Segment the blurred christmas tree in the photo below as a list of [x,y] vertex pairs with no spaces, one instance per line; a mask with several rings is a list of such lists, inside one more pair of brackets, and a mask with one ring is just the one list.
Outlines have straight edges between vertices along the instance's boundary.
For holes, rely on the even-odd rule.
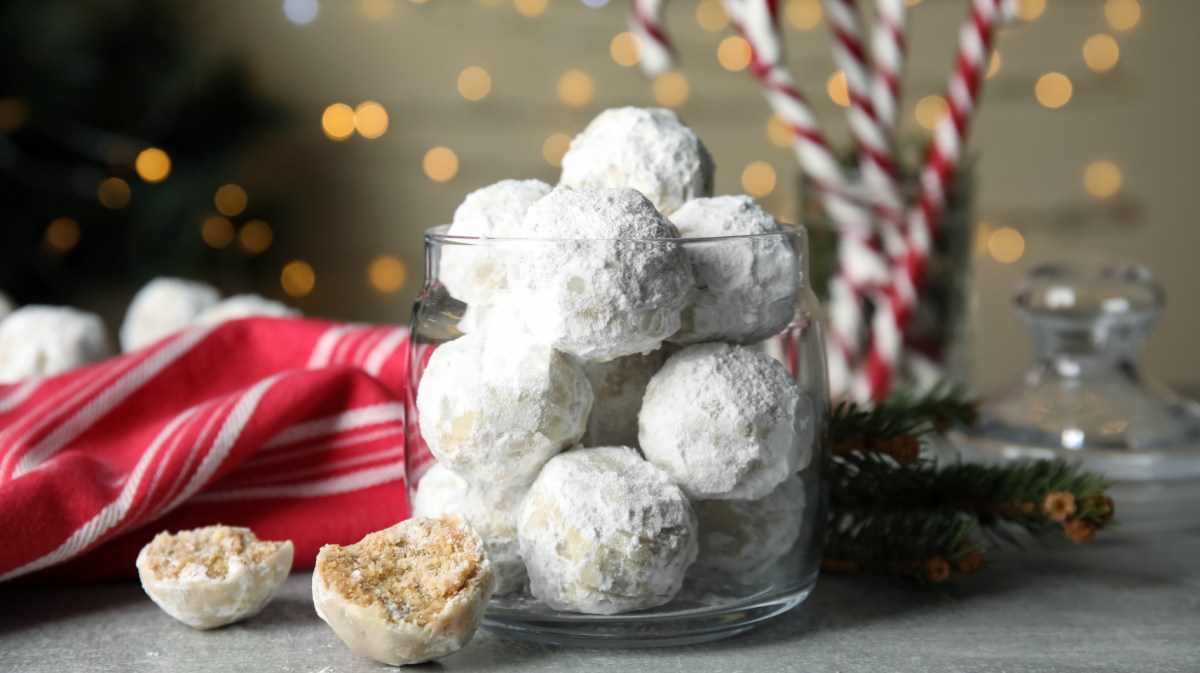
[[[237,64],[213,62],[188,40],[176,5],[162,0],[0,0],[0,286],[20,302],[72,303],[81,293],[125,289],[161,274],[203,277],[252,275],[261,258],[219,253],[235,239],[233,224],[217,217],[200,232],[206,217],[217,215],[213,198],[246,148],[280,118],[276,111],[255,96],[242,69]],[[226,190],[228,215],[244,209],[244,191]]]

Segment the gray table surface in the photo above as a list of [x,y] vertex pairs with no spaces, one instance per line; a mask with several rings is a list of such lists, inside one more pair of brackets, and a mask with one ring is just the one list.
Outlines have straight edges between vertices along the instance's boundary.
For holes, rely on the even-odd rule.
[[[667,673],[794,671],[835,672],[980,671],[1014,673],[1042,671],[1200,672],[1200,534],[1194,532],[1136,536],[1118,533],[1082,549],[1059,545],[998,554],[987,571],[959,583],[951,600],[910,584],[882,578],[824,576],[808,601],[791,612],[744,635],[716,643],[685,647],[613,651],[555,647],[508,640],[482,631],[463,652],[416,669],[455,671],[651,671]],[[195,632],[159,612],[134,582],[70,587],[0,586],[0,672],[121,671],[268,671],[325,673],[387,670],[350,652],[316,616],[311,605],[308,573],[295,573],[272,604],[253,620],[215,631]]]

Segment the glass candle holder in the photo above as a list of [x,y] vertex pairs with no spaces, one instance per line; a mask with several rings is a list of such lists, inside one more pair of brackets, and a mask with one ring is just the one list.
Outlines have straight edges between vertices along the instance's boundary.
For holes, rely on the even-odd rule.
[[[687,644],[738,634],[803,602],[813,587],[819,571],[825,514],[829,400],[821,310],[808,283],[806,231],[799,227],[779,233],[715,238],[632,240],[543,240],[455,237],[439,226],[426,232],[426,276],[413,312],[410,395],[407,406],[409,489],[420,516],[425,476],[441,490],[452,481],[460,493],[497,493],[494,503],[457,501],[469,521],[473,511],[495,557],[510,565],[544,563],[546,554],[585,560],[578,591],[625,592],[615,604],[636,607],[598,611],[558,604],[509,572],[484,616],[483,627],[507,636],[549,643],[610,647]],[[700,390],[696,398],[679,401],[679,413],[700,418],[694,441],[707,456],[722,461],[754,444],[790,458],[768,470],[757,457],[743,466],[757,481],[752,488],[715,495],[684,487],[678,515],[695,523],[664,528],[670,544],[643,530],[618,530],[620,540],[597,538],[594,531],[570,531],[535,560],[527,544],[528,509],[539,505],[521,494],[531,479],[548,479],[533,452],[554,454],[546,465],[594,447],[629,446],[621,455],[662,468],[663,491],[674,492],[679,469],[638,444],[655,422],[641,402],[667,368],[687,379],[691,354],[735,353],[787,389],[759,416],[741,416],[732,434],[721,435],[728,425],[715,425],[706,436],[698,426],[738,405],[739,391]],[[528,447],[510,441],[516,433],[496,429],[537,406],[531,383],[517,400],[499,400],[502,392],[478,390],[492,365],[508,368],[506,377],[550,376],[543,387],[558,409],[529,435]],[[673,544],[675,583],[653,606],[643,607],[618,568],[630,563],[639,574]],[[654,261],[679,258],[691,272],[685,305],[664,301]],[[636,526],[663,513],[609,493],[595,506]],[[459,378],[433,384],[426,379],[445,375],[446,354],[473,343],[474,352]],[[545,335],[569,319],[595,319],[611,309],[595,331],[556,340]],[[485,477],[471,461],[487,450],[511,458],[483,466]],[[754,269],[752,274],[705,274],[705,262],[728,269]],[[580,426],[572,404],[590,396],[586,422]],[[701,388],[740,383],[717,372]],[[455,511],[457,496],[440,494],[443,511]],[[578,394],[581,378],[572,372],[586,372],[591,394]],[[774,255],[773,274],[757,265],[765,254]],[[563,318],[563,301],[581,313]],[[482,448],[471,445],[485,435],[495,440]],[[657,291],[637,294],[641,280]],[[561,444],[544,448],[548,436]],[[459,407],[458,393],[471,398]]]

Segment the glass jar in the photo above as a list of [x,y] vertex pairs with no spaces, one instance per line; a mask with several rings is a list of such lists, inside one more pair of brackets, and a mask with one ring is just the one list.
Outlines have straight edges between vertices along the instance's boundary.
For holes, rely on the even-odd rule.
[[[503,406],[494,397],[458,418],[429,420],[477,383],[473,371],[489,367],[488,357],[521,359],[510,348],[482,349],[461,378],[440,385],[442,406],[423,406],[420,400],[437,386],[422,387],[438,349],[465,336],[509,344],[540,339],[528,335],[557,298],[581,292],[621,302],[621,282],[609,287],[556,276],[549,294],[530,294],[530,282],[513,280],[526,268],[580,264],[593,274],[617,269],[619,277],[640,272],[649,252],[670,251],[695,271],[698,258],[730,260],[750,266],[764,249],[781,250],[786,274],[755,273],[744,278],[744,294],[722,294],[709,278],[709,296],[736,301],[703,301],[693,281],[680,319],[674,307],[623,324],[654,330],[681,324],[693,334],[692,342],[741,334],[754,341],[731,348],[777,372],[791,402],[777,404],[793,420],[774,426],[769,444],[799,459],[771,473],[786,481],[761,500],[701,499],[690,489],[682,507],[696,514],[694,534],[700,560],[677,570],[683,585],[661,605],[602,615],[551,607],[533,595],[527,582],[512,592],[493,597],[482,625],[502,635],[550,643],[616,647],[683,644],[712,640],[740,633],[801,603],[813,588],[820,564],[825,503],[829,402],[821,311],[808,283],[806,231],[795,227],[782,233],[702,239],[610,240],[543,240],[455,237],[439,226],[426,232],[426,278],[413,311],[410,389],[407,411],[409,489],[418,510],[423,479],[437,463],[419,414],[425,408],[427,424],[461,438],[483,423],[507,423],[487,415]],[[570,436],[566,452],[550,461],[599,445],[636,446],[648,422],[639,406],[648,379],[681,353],[730,348],[681,345],[668,341],[628,360],[650,369],[617,384],[589,374],[593,402],[581,441]],[[515,508],[498,544],[514,555],[522,495],[484,508],[493,529],[499,508]],[[463,474],[460,484],[480,482],[477,474],[445,459],[439,470]],[[607,512],[627,508],[634,521],[647,514],[632,503],[607,502]],[[757,416],[744,429],[746,443],[767,433]],[[740,562],[726,564],[705,562],[705,554],[733,554]],[[568,360],[588,372],[597,363],[569,354]],[[507,492],[529,486],[500,474]],[[575,379],[546,384],[559,392],[576,385]],[[580,542],[573,533],[559,542],[559,552]],[[727,446],[705,446],[717,456],[734,455]],[[524,454],[511,462],[513,470],[528,468]],[[622,317],[638,310],[636,302],[622,304]],[[541,357],[533,369],[558,372]],[[510,408],[527,408],[532,402],[523,398]],[[601,360],[614,355],[600,342]],[[645,543],[644,531],[625,534]],[[705,388],[721,382],[704,378]],[[533,285],[549,277],[534,275]],[[622,559],[636,555],[617,551]]]

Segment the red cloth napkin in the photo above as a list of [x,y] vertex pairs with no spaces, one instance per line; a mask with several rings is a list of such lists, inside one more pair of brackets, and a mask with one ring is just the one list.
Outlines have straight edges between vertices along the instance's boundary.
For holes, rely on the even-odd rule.
[[0,387],[0,581],[33,574],[83,579],[133,577],[136,552],[158,532],[218,523],[251,527],[261,539],[291,539],[296,546],[296,568],[310,568],[322,543],[349,543],[410,516],[405,480],[404,410],[409,339],[404,328],[260,318],[186,331],[145,349],[62,375]]

